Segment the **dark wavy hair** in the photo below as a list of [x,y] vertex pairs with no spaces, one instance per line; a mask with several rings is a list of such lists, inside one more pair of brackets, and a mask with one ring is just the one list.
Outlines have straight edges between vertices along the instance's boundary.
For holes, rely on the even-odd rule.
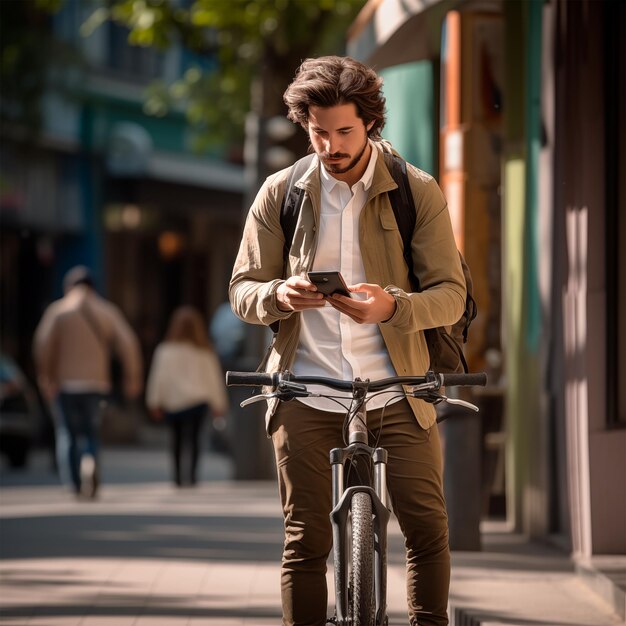
[[371,139],[380,139],[380,133],[385,123],[385,99],[382,94],[382,80],[372,69],[349,57],[327,56],[318,58],[310,58],[303,61],[297,71],[294,79],[285,92],[283,98],[288,108],[288,118],[308,131],[309,106],[331,107],[343,104],[354,103],[358,114],[366,126],[373,121],[374,123],[368,133]]

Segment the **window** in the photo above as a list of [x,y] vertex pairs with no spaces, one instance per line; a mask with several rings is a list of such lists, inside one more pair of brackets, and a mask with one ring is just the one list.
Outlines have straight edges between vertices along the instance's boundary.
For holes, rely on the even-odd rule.
[[153,48],[147,48],[130,45],[128,41],[128,29],[114,22],[108,22],[108,56],[107,61],[109,68],[129,77],[145,79],[147,81],[160,77],[163,71],[164,54]]

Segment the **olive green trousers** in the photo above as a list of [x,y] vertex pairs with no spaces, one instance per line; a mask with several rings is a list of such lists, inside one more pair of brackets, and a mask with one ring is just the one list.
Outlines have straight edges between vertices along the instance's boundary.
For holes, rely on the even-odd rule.
[[[295,400],[279,406],[269,425],[276,458],[279,488],[284,517],[285,538],[281,575],[283,626],[325,626],[327,616],[327,588],[326,579],[327,559],[332,546],[332,535],[329,513],[331,509],[331,476],[329,452],[332,448],[343,447],[343,414],[320,411]],[[388,406],[368,413],[368,428],[370,432],[370,445],[379,437],[379,445],[388,450],[387,483],[393,509],[405,538],[406,556],[408,613],[411,626],[443,626],[448,624],[447,607],[450,573],[447,516],[443,493],[442,452],[437,425],[426,431],[419,426],[406,400],[401,400]]]

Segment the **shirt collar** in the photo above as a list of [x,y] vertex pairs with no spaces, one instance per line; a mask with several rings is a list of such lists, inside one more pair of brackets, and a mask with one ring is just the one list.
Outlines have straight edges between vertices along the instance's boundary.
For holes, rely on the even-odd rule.
[[[376,148],[369,139],[368,141],[371,148],[371,155],[366,169],[361,178],[354,185],[363,184],[364,190],[369,190],[372,184],[373,178],[378,152]],[[320,176],[322,185],[326,192],[331,193],[337,184],[344,181],[340,181],[329,173],[320,160]]]

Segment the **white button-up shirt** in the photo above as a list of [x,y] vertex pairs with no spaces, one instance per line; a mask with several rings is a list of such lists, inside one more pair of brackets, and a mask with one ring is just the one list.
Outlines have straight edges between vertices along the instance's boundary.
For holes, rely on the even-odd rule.
[[[350,380],[356,377],[373,380],[396,375],[377,324],[358,324],[328,304],[324,307],[303,311],[299,343],[293,368],[294,374],[322,376]],[[371,155],[368,165],[361,179],[350,188],[348,184],[333,177],[321,166],[321,209],[317,249],[312,270],[339,270],[348,285],[367,282],[361,254],[359,238],[359,220],[373,177],[378,152],[372,145]],[[331,400],[311,397],[300,399],[304,403],[323,410],[340,412],[343,408]],[[388,393],[372,398],[368,405],[369,409],[382,407],[390,398]],[[346,396],[325,388],[309,385],[309,390]]]

